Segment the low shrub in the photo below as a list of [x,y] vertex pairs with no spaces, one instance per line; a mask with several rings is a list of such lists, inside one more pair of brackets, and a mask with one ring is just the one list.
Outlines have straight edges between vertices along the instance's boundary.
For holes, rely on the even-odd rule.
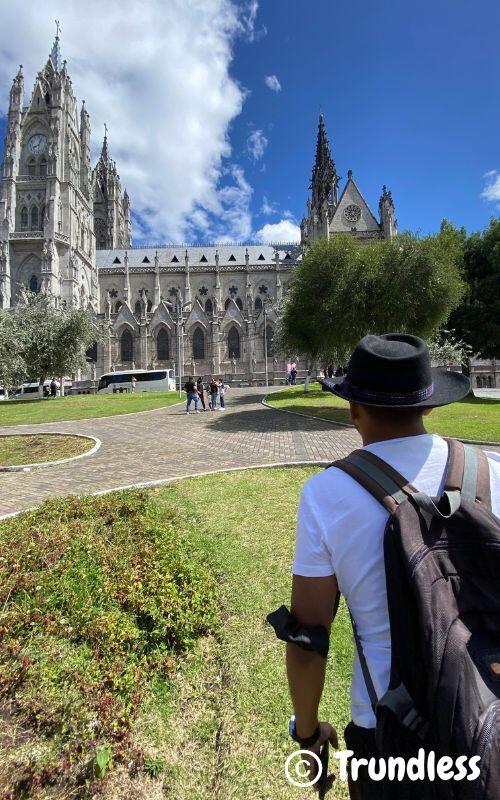
[[98,781],[113,763],[143,765],[143,755],[131,745],[130,727],[148,682],[153,676],[172,674],[179,656],[189,650],[197,638],[217,628],[216,582],[208,568],[190,559],[190,533],[174,508],[156,507],[154,497],[140,490],[90,498],[69,498],[47,501],[37,510],[0,523],[0,629],[0,701],[10,709],[10,720],[21,733],[13,769],[9,771],[13,797],[38,797],[42,787],[62,782],[74,788],[71,797],[83,796],[83,787]]

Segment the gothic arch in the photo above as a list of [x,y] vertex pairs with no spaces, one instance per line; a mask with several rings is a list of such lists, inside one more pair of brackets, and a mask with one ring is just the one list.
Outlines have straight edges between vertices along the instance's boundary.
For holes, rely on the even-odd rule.
[[240,297],[237,297],[235,300],[236,304],[240,310],[241,311],[243,311],[243,303]]
[[141,302],[142,301],[138,300],[135,302],[134,311],[135,316],[141,316]]
[[209,297],[205,303],[205,312],[206,314],[211,316],[213,313],[213,305],[212,301]]
[[156,357],[158,361],[167,361],[170,357],[170,338],[168,329],[164,325],[160,325],[157,330],[156,337]]
[[134,340],[132,330],[127,326],[125,326],[120,335],[120,359],[122,363],[132,362],[134,359]]
[[206,349],[205,334],[200,326],[196,326],[193,332],[192,337],[192,353],[194,361],[201,361],[205,360],[205,353]]
[[122,302],[119,300],[118,299],[115,305],[115,313],[117,314],[122,306]]
[[262,300],[258,295],[255,300],[254,307],[257,312],[261,311],[262,309],[263,303],[262,305]]
[[228,354],[230,359],[234,357],[234,358],[239,359],[241,356],[241,339],[240,334],[237,327],[233,323],[229,329],[227,335]]

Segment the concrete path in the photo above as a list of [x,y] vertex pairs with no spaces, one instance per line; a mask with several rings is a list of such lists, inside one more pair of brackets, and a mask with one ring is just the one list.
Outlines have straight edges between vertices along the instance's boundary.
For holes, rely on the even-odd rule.
[[321,420],[287,414],[262,406],[261,400],[266,392],[265,388],[231,389],[226,396],[227,410],[185,415],[183,405],[136,414],[83,421],[71,421],[0,429],[3,433],[60,432],[91,434],[103,441],[100,450],[91,457],[26,473],[0,473],[0,516],[36,506],[44,499],[61,495],[95,493],[131,485],[167,480],[192,474],[258,465],[332,461],[347,454],[361,443],[355,430],[337,427]]

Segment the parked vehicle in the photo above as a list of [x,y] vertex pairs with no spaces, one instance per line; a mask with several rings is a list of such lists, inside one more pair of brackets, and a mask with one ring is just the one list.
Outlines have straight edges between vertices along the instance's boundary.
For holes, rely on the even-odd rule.
[[135,377],[134,388],[135,392],[154,391],[168,391],[175,390],[175,381],[173,369],[165,369],[163,370],[128,370],[103,374],[99,379],[98,386],[98,393],[119,393],[132,391],[132,378]]
[[8,394],[6,390],[1,386],[0,387],[0,401],[4,401],[4,400],[8,399]]
[[[38,382],[28,382],[24,383],[20,386],[9,396],[9,400],[23,399],[24,400],[34,400],[43,398],[44,394],[43,387],[47,387],[50,389],[51,380],[48,379],[44,381],[43,385]],[[60,382],[56,381],[56,387],[59,394]]]

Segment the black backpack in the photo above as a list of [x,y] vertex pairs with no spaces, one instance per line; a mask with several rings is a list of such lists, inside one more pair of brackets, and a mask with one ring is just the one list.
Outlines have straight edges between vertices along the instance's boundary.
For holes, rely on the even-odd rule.
[[388,464],[366,450],[358,450],[332,465],[346,472],[376,498],[390,513],[384,536],[384,554],[392,652],[390,685],[383,697],[377,698],[354,622],[353,627],[359,659],[376,719],[376,738],[379,755],[386,759],[390,756],[415,757],[422,747],[426,754],[434,750],[436,761],[445,755],[463,761],[469,776],[474,774],[468,760],[475,756],[481,774],[476,779],[390,782],[384,790],[390,799],[408,797],[471,800],[500,800],[500,521],[491,511],[488,460],[481,449],[448,439],[449,455],[443,496],[432,499],[414,488]]

